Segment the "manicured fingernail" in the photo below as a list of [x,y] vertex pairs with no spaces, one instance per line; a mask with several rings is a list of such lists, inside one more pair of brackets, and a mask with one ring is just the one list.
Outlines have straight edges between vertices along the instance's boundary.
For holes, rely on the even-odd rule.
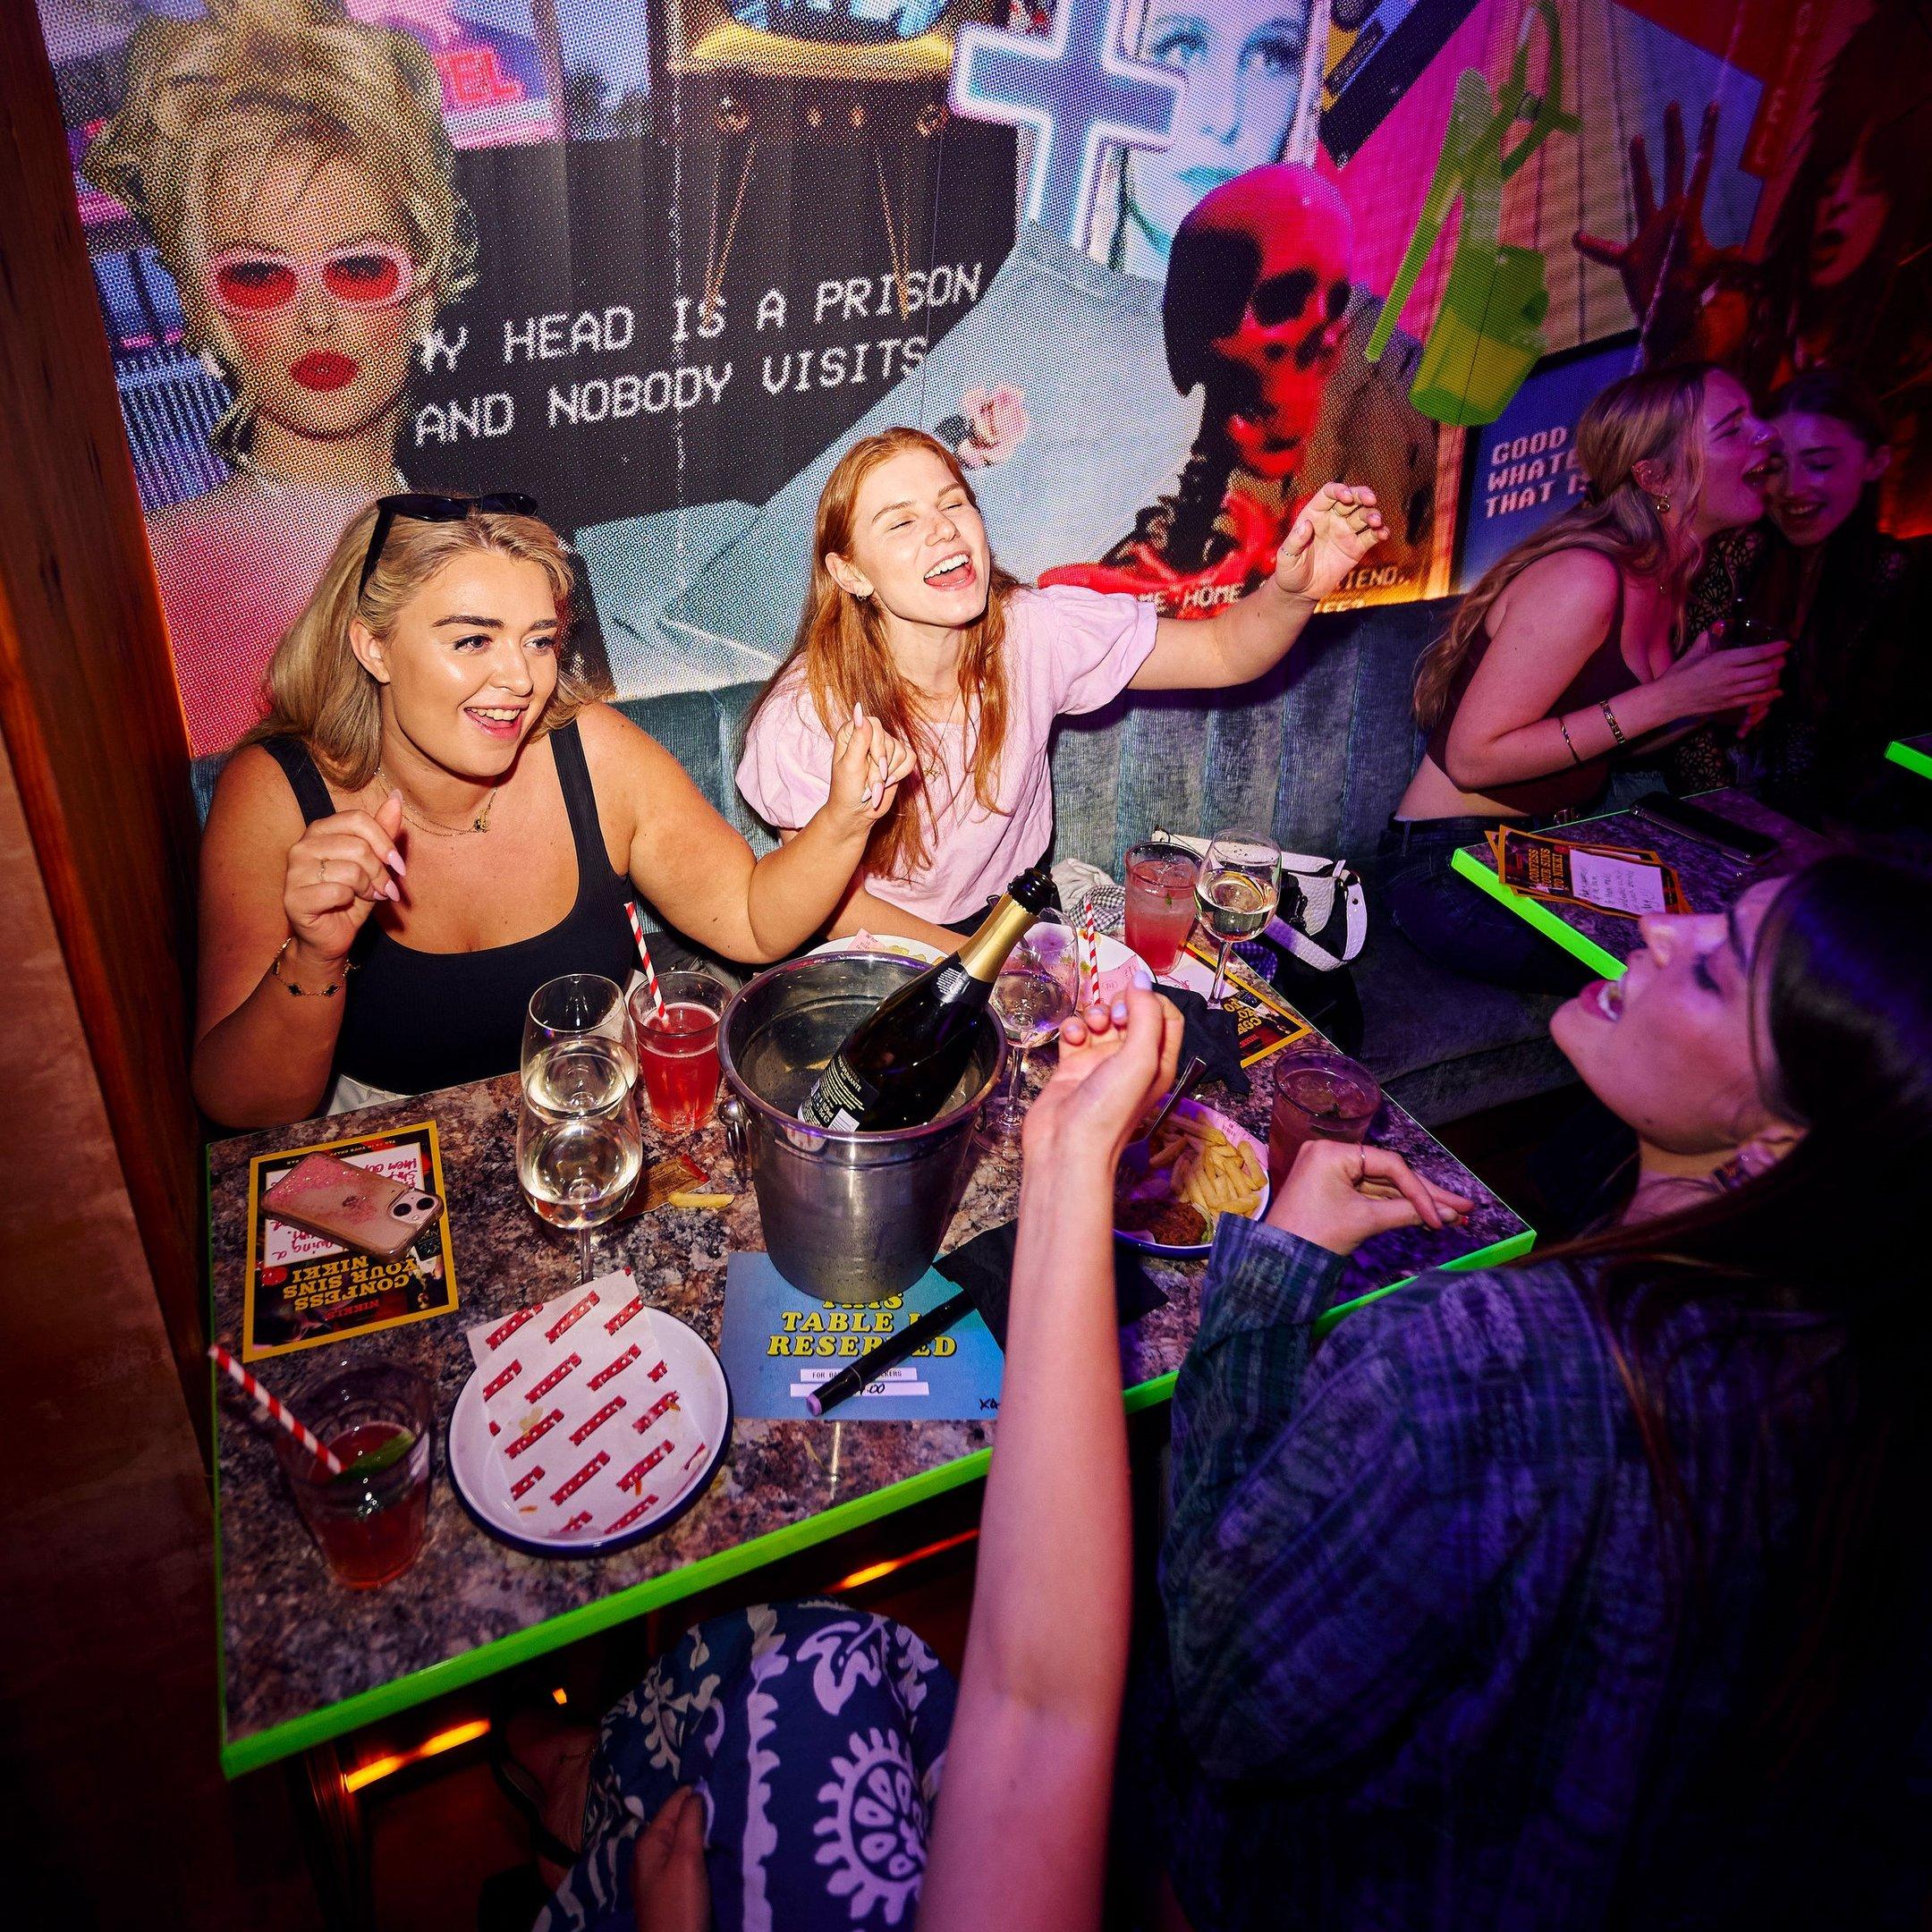
[[405,877],[407,869],[406,865],[399,851],[393,849],[385,855],[385,861],[398,877]]
[[384,882],[384,892],[386,896],[392,901],[399,901],[401,896],[400,888],[394,880]]
[[1124,1000],[1116,1000],[1111,1009],[1111,1017],[1115,1024],[1125,1024],[1129,1017],[1129,1005]]

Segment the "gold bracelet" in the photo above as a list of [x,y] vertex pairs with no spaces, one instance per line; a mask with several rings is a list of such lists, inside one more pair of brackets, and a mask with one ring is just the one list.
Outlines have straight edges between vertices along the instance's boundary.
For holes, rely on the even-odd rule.
[[1567,722],[1562,715],[1558,715],[1556,720],[1566,745],[1575,764],[1580,766],[1583,762],[1574,745],[1567,728]]
[[320,990],[305,988],[283,975],[282,967],[284,956],[295,941],[292,934],[283,942],[269,969],[269,974],[293,996],[335,997],[345,982],[347,972],[353,970],[353,962],[345,961],[343,967],[343,978],[333,981]]
[[1612,733],[1616,746],[1622,747],[1628,741],[1611,708],[1608,699],[1599,701],[1598,708]]

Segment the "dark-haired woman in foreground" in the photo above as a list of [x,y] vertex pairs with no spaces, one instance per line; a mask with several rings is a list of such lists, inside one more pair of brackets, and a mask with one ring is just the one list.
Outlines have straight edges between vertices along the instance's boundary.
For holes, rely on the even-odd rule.
[[1174,1513],[1161,1566],[1177,1719],[1165,1742],[1173,1882],[1195,1932],[1233,1927],[1583,1928],[1919,1924],[1931,1865],[1926,1493],[1932,1335],[1921,1208],[1932,1149],[1932,883],[1843,856],[1749,890],[1729,914],[1652,919],[1623,979],[1591,986],[1555,1016],[1555,1038],[1599,1097],[1638,1131],[1636,1192],[1618,1222],[1521,1268],[1429,1275],[1349,1318],[1310,1359],[1309,1323],[1336,1298],[1343,1260],[1391,1208],[1362,1197],[1360,1149],[1310,1145],[1260,1226],[1224,1218],[1204,1290],[1202,1326],[1175,1391]]

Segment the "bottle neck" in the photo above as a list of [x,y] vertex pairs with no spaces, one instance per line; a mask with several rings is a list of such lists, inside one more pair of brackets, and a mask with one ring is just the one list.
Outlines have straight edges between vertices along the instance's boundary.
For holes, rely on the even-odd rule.
[[1039,915],[1008,894],[1000,898],[978,930],[960,946],[957,956],[960,967],[970,977],[989,986],[995,981],[1008,955]]

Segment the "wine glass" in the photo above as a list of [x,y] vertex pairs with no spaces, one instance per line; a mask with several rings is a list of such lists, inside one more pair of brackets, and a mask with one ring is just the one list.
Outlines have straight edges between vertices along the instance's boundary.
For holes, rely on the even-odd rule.
[[1228,957],[1235,941],[1251,938],[1265,929],[1276,909],[1280,894],[1281,852],[1270,836],[1249,829],[1233,828],[1216,832],[1208,847],[1196,884],[1196,902],[1201,922],[1220,943],[1216,975],[1208,1004],[1219,1004],[1224,992]]
[[999,1141],[1015,1140],[1025,1111],[1024,1093],[1028,1061],[1031,1051],[1054,1038],[1078,1002],[1080,985],[1079,937],[1058,913],[1048,911],[1021,937],[996,977],[990,1002],[1008,1040],[1008,1063],[1002,1089],[987,1105],[987,1120]]
[[524,1092],[541,1108],[556,1114],[599,1113],[635,1085],[638,1071],[637,1046],[632,1021],[622,988],[606,977],[589,973],[566,975],[545,983],[531,996],[523,1034],[521,1070]]
[[618,1213],[628,1200],[641,1168],[641,1133],[634,1088],[624,1085],[606,1105],[596,1109],[559,1110],[543,1106],[526,1087],[520,1097],[516,1149],[519,1184],[534,1212],[544,1221],[577,1234],[579,1284],[591,1279],[591,1231]]

